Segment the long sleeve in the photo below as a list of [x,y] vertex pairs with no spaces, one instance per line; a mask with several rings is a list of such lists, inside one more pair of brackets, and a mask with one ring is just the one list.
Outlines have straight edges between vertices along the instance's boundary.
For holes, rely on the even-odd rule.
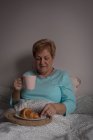
[[74,112],[74,111],[76,108],[76,100],[73,87],[72,82],[70,79],[69,75],[66,73],[63,75],[62,82],[62,86],[60,86],[61,92],[62,94],[61,101],[66,107],[66,115],[70,113]]

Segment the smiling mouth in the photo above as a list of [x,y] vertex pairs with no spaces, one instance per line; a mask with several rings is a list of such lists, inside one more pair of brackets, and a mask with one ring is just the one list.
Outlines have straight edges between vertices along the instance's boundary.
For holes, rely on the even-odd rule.
[[41,71],[42,70],[45,70],[46,68],[46,66],[40,66]]
[[39,66],[42,67],[47,67],[45,66]]

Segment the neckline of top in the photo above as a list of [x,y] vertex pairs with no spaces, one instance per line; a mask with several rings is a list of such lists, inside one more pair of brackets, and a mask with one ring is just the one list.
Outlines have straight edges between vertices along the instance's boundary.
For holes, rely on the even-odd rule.
[[48,76],[44,76],[40,75],[36,72],[35,72],[37,77],[41,79],[45,79],[50,77],[54,75],[53,74],[57,71],[56,70],[54,67],[52,71]]

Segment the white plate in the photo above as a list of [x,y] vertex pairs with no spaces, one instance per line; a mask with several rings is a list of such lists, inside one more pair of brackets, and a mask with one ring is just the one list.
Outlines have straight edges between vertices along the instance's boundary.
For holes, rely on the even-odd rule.
[[19,113],[17,113],[13,115],[16,117],[24,120],[26,120],[37,121],[46,119],[46,116],[41,116],[40,118],[32,119],[24,118],[19,115]]

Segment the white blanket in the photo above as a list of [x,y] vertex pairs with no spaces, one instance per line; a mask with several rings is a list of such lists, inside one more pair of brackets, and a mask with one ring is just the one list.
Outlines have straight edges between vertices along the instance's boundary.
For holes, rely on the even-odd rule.
[[43,126],[22,126],[18,125],[8,122],[4,122],[0,123],[0,140],[18,140],[16,139],[25,140],[93,140],[93,116],[83,115],[77,114],[73,114],[66,117],[64,117],[60,115],[55,115],[51,123]]
[[[84,114],[71,114],[67,116],[66,117],[61,115],[54,115],[52,122],[46,125],[40,126],[24,126],[18,125],[8,122],[4,122],[1,114],[0,132],[0,140],[18,140],[16,139],[25,140],[93,140],[93,117],[92,115]],[[24,105],[26,106],[30,106],[35,108],[33,109],[38,109],[38,105],[39,105],[39,109],[43,107],[45,104],[45,102],[34,102],[36,101],[30,102],[28,100],[27,104],[24,104],[24,101],[23,101],[15,107],[18,107],[15,109],[19,109],[20,110]]]

